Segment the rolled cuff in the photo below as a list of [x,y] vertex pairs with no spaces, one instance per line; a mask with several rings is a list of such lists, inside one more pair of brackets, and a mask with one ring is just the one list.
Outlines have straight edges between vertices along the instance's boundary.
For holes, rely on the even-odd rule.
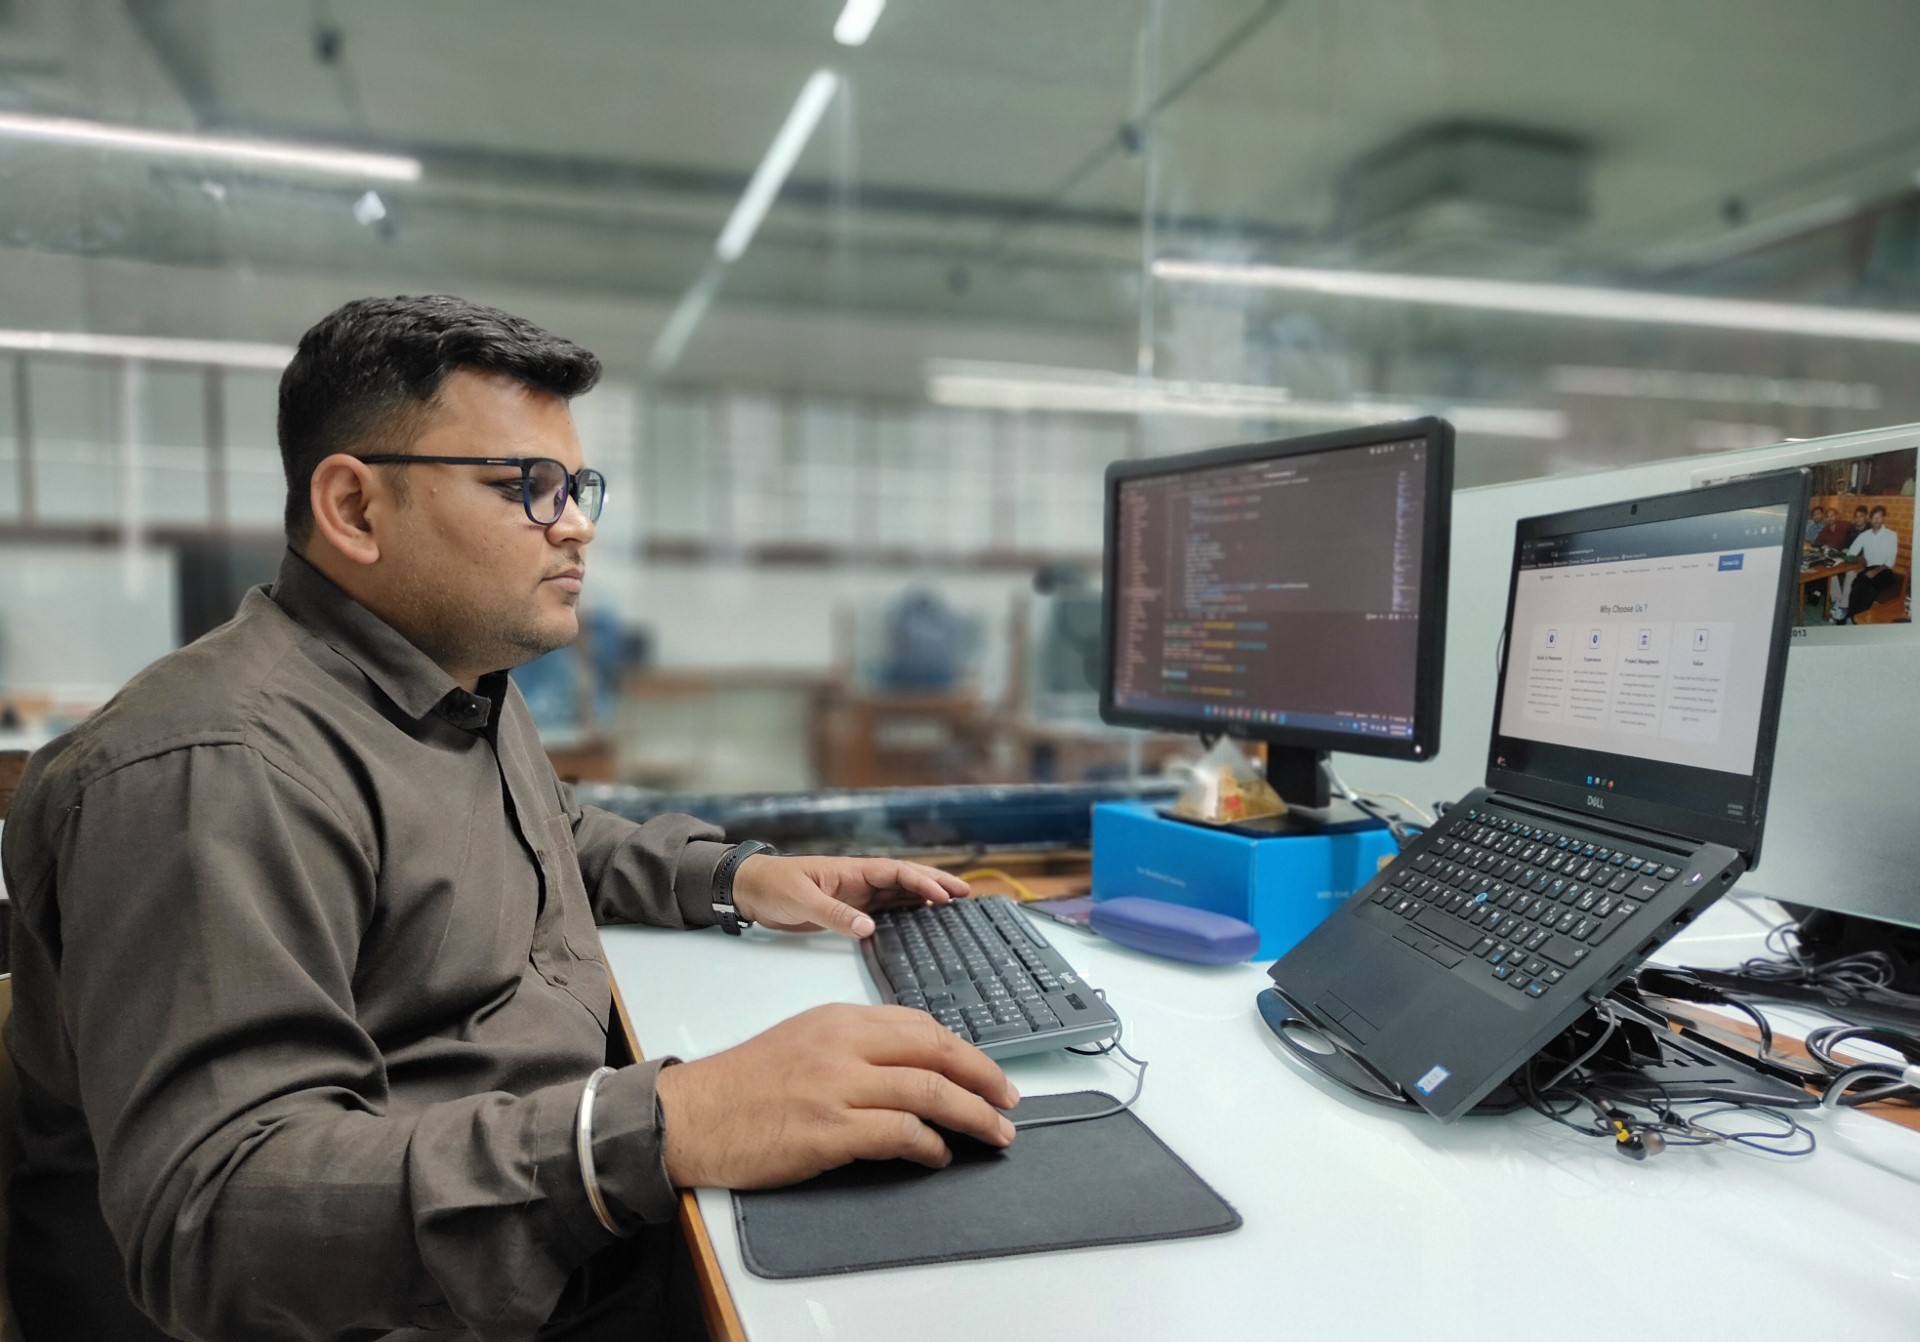
[[723,841],[689,840],[682,846],[675,869],[674,887],[677,905],[684,923],[690,927],[716,926],[719,921],[712,908],[712,893],[715,870],[726,853],[735,845]]
[[677,1213],[677,1198],[664,1166],[664,1127],[655,1084],[661,1067],[679,1060],[666,1057],[622,1068],[603,1081],[596,1095],[593,1116],[593,1157],[600,1189],[616,1221],[625,1229],[671,1221]]

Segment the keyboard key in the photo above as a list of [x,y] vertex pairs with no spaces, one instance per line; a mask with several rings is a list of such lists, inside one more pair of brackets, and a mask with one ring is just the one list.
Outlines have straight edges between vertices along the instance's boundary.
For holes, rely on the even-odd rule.
[[1590,953],[1588,947],[1567,937],[1555,935],[1537,949],[1541,957],[1558,965],[1564,969],[1576,968]]
[[1539,980],[1535,980],[1527,985],[1525,990],[1528,996],[1537,999],[1545,995],[1548,986]]

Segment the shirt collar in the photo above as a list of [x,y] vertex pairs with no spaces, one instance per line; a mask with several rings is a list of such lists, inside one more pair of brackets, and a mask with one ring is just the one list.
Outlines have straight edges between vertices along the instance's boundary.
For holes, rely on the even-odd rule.
[[304,557],[288,549],[269,595],[289,616],[363,672],[384,695],[415,721],[435,712],[454,725],[470,731],[484,730],[493,719],[506,692],[507,672],[490,673],[478,682],[479,693],[468,693],[413,643],[325,576]]

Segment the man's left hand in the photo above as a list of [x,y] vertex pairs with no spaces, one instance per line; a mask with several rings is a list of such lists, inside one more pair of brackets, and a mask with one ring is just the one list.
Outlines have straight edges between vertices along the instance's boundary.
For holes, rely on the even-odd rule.
[[735,874],[734,903],[740,915],[764,926],[785,931],[831,930],[856,939],[871,935],[875,923],[863,910],[904,904],[941,903],[969,894],[969,886],[952,874],[923,865],[890,859],[817,856],[782,857],[761,854],[748,858]]

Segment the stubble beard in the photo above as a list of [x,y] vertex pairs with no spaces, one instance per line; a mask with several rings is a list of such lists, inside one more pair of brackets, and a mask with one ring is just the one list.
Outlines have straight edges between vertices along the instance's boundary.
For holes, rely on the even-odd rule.
[[429,657],[443,667],[473,668],[483,673],[514,668],[554,650],[571,645],[578,637],[578,619],[567,633],[541,623],[530,610],[493,608],[470,599],[457,592],[430,582],[408,585],[398,602],[408,626],[402,631]]

